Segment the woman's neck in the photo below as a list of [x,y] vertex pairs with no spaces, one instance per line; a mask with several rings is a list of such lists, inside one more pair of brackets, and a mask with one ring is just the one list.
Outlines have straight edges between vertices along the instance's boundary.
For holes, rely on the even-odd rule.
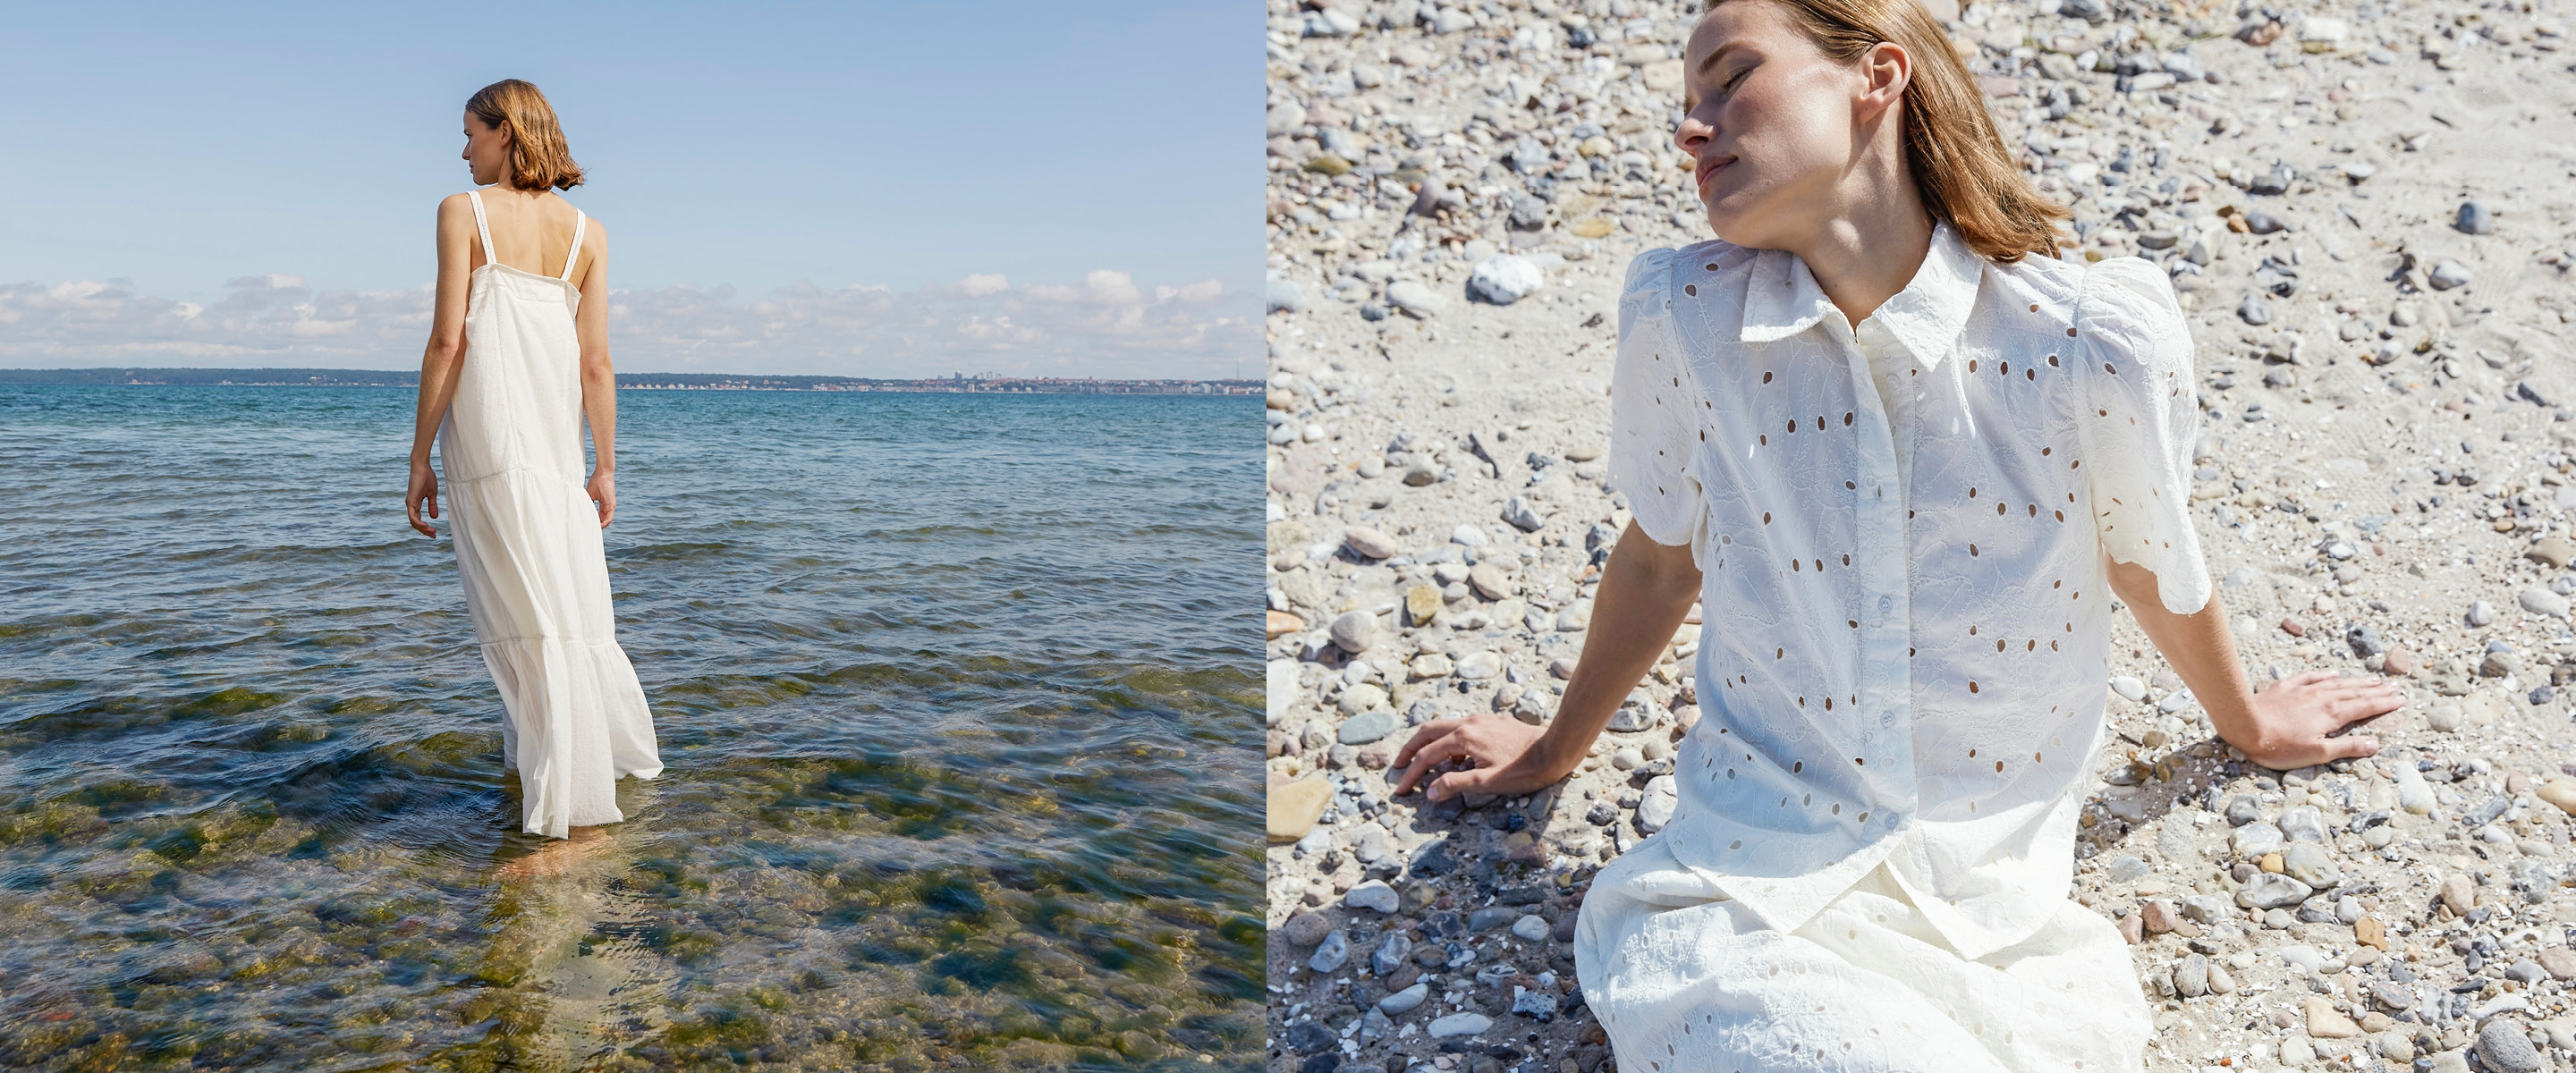
[[1828,215],[1803,246],[1789,248],[1804,262],[1826,295],[1855,327],[1910,283],[1929,251],[1934,224],[1912,183],[1898,167],[1893,175],[1854,175],[1840,211]]

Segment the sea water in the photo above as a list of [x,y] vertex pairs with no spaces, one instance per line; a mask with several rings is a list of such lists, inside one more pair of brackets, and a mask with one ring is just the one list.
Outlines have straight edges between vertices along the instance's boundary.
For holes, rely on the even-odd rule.
[[1262,1060],[1259,639],[1260,403],[1246,398],[630,391],[618,398],[618,516],[605,536],[619,635],[650,700],[666,772],[618,784],[626,821],[569,844],[519,834],[515,777],[503,773],[500,700],[477,653],[450,543],[410,531],[401,504],[416,396],[400,388],[0,388],[0,1067],[281,1070],[568,1068],[1252,1069]]

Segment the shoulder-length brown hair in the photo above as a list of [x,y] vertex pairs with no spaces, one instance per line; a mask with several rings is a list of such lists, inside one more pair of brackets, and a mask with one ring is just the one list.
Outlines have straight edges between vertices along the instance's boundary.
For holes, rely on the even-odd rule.
[[523,190],[567,189],[584,183],[584,172],[572,159],[556,115],[546,97],[531,83],[517,79],[506,79],[484,87],[470,98],[465,109],[489,127],[507,130],[511,136],[507,174],[502,178],[507,186]]
[[[1767,0],[1780,6],[1792,23],[1826,55],[1839,62],[1851,62],[1881,41],[1901,45],[1912,60],[1911,78],[1903,94],[1904,140],[1909,170],[1926,208],[1935,218],[1950,222],[1970,249],[1988,260],[2011,264],[2027,253],[2059,257],[2057,221],[2073,215],[2066,206],[2042,196],[2029,182],[1995,128],[1976,83],[1921,0]],[[1706,0],[1705,11],[1744,0]]]

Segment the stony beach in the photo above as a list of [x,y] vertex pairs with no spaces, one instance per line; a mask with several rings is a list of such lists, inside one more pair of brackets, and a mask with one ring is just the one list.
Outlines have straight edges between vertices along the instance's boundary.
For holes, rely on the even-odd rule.
[[[2036,0],[1940,12],[2027,169],[2077,213],[2067,257],[2143,256],[2167,268],[2194,327],[2202,405],[2193,516],[2242,654],[2257,685],[2310,668],[2396,679],[2409,703],[2371,726],[2379,756],[2294,771],[2265,770],[2229,748],[2127,614],[2115,616],[2108,744],[2093,765],[2072,889],[2127,934],[2157,1026],[2147,1069],[2543,1070],[2576,1068],[2576,906],[2569,812],[2576,811],[2575,635],[2576,373],[2568,365],[2576,306],[2576,56],[2558,3],[2131,6],[2111,0]],[[1710,238],[1671,135],[1692,4],[1627,0],[1494,0],[1476,5],[1269,3],[1268,894],[1269,1069],[1587,1073],[1619,1068],[1576,983],[1569,938],[1590,877],[1670,818],[1672,749],[1697,718],[1686,627],[1573,778],[1534,796],[1442,802],[1390,794],[1388,760],[1421,722],[1495,711],[1545,723],[1582,646],[1599,565],[1628,515],[1604,479],[1618,285],[1635,252]]]

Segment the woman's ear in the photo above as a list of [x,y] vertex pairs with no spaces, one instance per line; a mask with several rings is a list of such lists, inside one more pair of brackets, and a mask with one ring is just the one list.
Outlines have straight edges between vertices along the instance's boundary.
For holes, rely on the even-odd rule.
[[1897,103],[1910,82],[1911,58],[1901,46],[1891,42],[1879,42],[1863,54],[1860,61],[1863,78],[1862,93],[1858,102],[1859,118],[1865,121],[1875,118]]

